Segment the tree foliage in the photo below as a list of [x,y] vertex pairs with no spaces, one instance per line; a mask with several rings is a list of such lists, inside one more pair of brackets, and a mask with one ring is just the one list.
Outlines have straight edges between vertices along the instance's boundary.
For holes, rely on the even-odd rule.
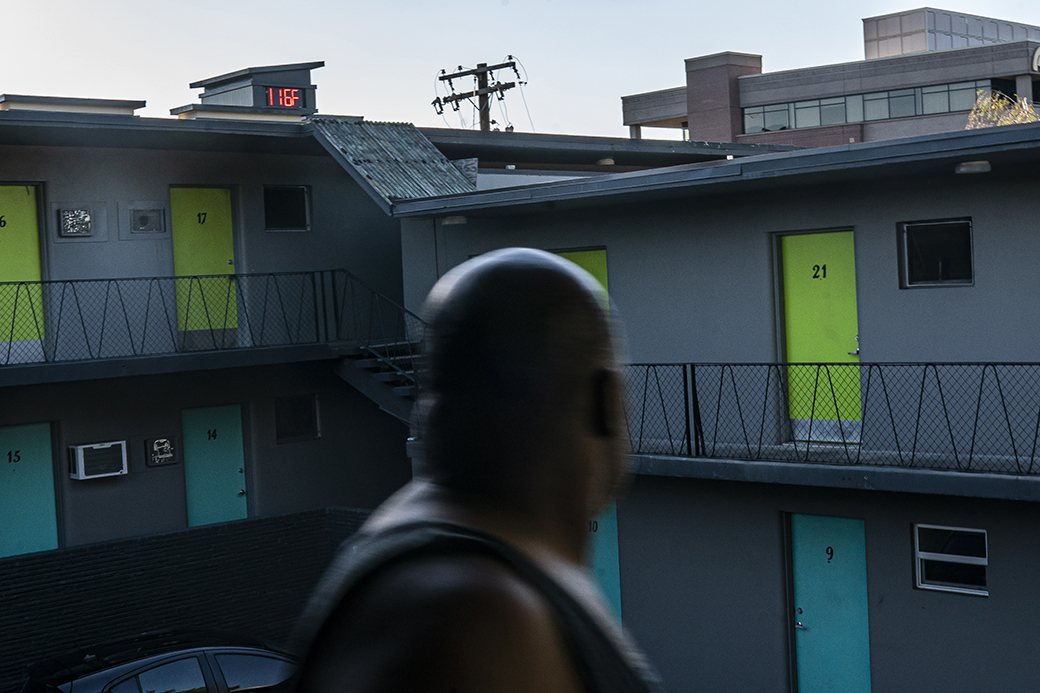
[[968,123],[965,129],[975,129],[1024,123],[1040,122],[1040,117],[1026,98],[1021,96],[1013,99],[999,92],[994,91],[986,94],[979,96],[969,116]]

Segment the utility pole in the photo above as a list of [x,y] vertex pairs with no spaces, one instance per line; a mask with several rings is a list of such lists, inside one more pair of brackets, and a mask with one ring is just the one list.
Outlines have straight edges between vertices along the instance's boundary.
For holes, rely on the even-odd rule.
[[476,97],[481,131],[490,131],[490,95],[495,94],[499,100],[504,99],[504,92],[516,86],[514,82],[500,82],[496,80],[489,84],[489,74],[493,77],[493,71],[501,69],[511,69],[518,74],[514,60],[503,63],[489,66],[485,63],[478,63],[475,69],[463,70],[460,66],[457,72],[450,74],[441,74],[438,79],[442,82],[447,82],[450,89],[454,91],[454,80],[469,76],[474,76],[476,83],[476,89],[468,92],[457,94],[453,93],[444,97],[437,97],[432,103],[438,113],[442,115],[444,105],[450,105],[455,111],[459,110],[458,102]]

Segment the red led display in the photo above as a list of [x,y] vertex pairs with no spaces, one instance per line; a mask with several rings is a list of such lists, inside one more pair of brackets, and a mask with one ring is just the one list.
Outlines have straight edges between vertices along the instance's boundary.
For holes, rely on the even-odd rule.
[[287,88],[267,87],[267,93],[268,105],[272,107],[295,108],[304,108],[304,102],[302,90],[298,88]]

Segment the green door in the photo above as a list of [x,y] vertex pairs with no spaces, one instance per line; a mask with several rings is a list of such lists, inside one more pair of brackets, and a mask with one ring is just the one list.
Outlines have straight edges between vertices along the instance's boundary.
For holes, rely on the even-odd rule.
[[42,342],[44,335],[43,305],[41,286],[41,263],[36,192],[35,186],[0,186],[0,364],[43,360]]
[[245,484],[241,405],[232,405],[186,410],[182,411],[182,427],[188,526],[196,526],[247,518],[247,510]]
[[[786,343],[786,361],[790,363],[858,364],[858,327],[853,232],[847,231],[782,236],[781,244]],[[788,367],[788,403],[794,439],[836,442],[859,442],[862,421],[859,366],[850,365],[804,365]]]
[[[598,517],[589,521],[590,538],[587,561],[598,583],[617,613],[621,618],[621,595],[619,567],[618,531],[617,524],[616,505],[613,504]],[[606,253],[605,249],[560,252],[558,255],[580,266],[592,275],[609,293]]]
[[237,345],[238,318],[235,281],[225,276],[235,274],[231,194],[227,188],[170,188],[174,267],[178,315],[178,329],[182,334],[182,343],[186,349],[214,349]]
[[864,525],[862,520],[796,514],[791,516],[791,535],[797,680],[799,693],[870,693],[869,630]]
[[58,544],[53,459],[51,441],[51,427],[49,423],[0,428],[0,557],[8,556],[57,548]]

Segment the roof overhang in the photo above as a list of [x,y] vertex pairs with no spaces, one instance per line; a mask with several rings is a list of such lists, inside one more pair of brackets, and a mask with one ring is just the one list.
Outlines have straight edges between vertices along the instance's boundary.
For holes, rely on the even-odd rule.
[[313,138],[309,124],[247,121],[242,120],[141,118],[134,116],[39,112],[11,110],[0,112],[0,145],[14,145],[210,151],[292,154],[326,156],[325,150]]
[[705,164],[696,164],[448,196],[398,202],[393,213],[399,217],[421,217],[459,215],[487,216],[544,212],[548,209],[585,208],[662,200],[828,182],[866,180],[887,176],[915,176],[935,173],[953,175],[956,162],[983,159],[991,161],[995,173],[1003,166],[1026,165],[1034,172],[1040,164],[1040,123],[948,133],[923,137],[783,152]]
[[510,132],[485,132],[470,130],[434,128],[418,128],[424,135],[450,159],[479,158],[482,166],[486,163],[515,164],[544,164],[568,166],[591,166],[604,159],[611,158],[616,166],[647,168],[710,161],[725,160],[727,156],[744,157],[770,152],[788,151],[796,148],[785,145],[760,145],[599,137]]

